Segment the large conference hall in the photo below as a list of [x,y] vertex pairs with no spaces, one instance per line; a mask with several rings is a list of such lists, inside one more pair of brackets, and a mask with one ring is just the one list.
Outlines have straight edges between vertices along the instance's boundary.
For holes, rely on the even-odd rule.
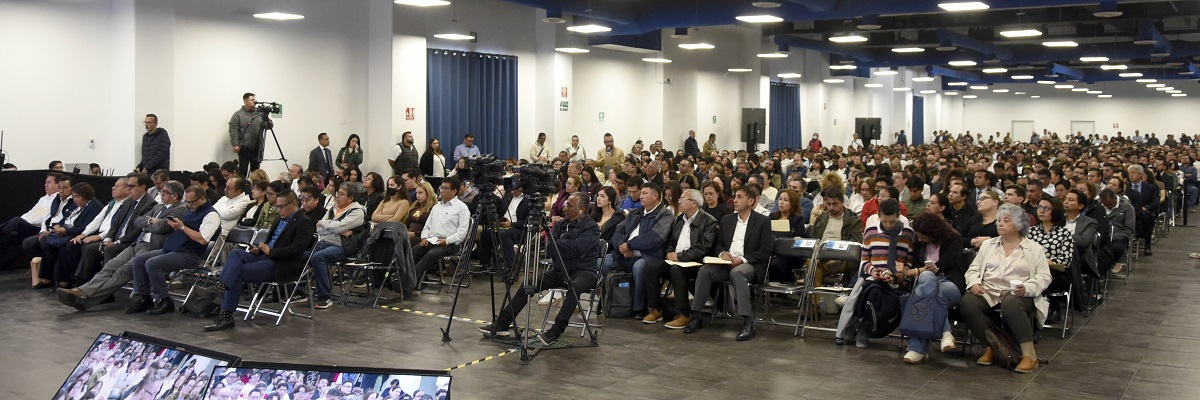
[[1200,285],[1200,213],[1200,0],[0,0],[0,303],[0,399],[298,400],[879,398],[886,399],[1200,399]]

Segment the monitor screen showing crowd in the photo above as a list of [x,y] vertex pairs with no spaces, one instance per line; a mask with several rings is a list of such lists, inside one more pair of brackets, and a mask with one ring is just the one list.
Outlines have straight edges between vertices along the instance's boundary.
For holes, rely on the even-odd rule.
[[101,333],[54,396],[54,400],[73,400],[92,399],[99,400],[200,399],[204,398],[206,385],[214,367],[228,365],[237,359],[202,355],[164,343],[158,343]]
[[328,366],[278,365],[261,364],[236,367],[217,368],[208,387],[207,399],[220,400],[258,399],[273,400],[443,400],[450,398],[450,375],[440,371],[381,370],[340,368]]

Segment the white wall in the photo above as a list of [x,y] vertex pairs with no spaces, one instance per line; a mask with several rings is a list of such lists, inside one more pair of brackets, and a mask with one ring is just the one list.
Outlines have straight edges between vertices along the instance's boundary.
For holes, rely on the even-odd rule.
[[[1175,98],[1159,96],[1099,99],[1091,98],[1056,99],[1052,98],[1033,99],[1013,97],[983,97],[967,100],[963,106],[963,129],[978,132],[992,133],[998,130],[1003,133],[1009,131],[1013,120],[1033,120],[1036,132],[1045,129],[1062,134],[1069,132],[1071,121],[1095,121],[1097,134],[1113,136],[1120,130],[1128,137],[1136,130],[1141,130],[1143,134],[1154,131],[1161,140],[1165,140],[1167,134],[1194,133],[1200,124],[1200,115],[1195,112],[1199,102],[1191,98]],[[1119,128],[1113,128],[1113,124],[1118,124]]]

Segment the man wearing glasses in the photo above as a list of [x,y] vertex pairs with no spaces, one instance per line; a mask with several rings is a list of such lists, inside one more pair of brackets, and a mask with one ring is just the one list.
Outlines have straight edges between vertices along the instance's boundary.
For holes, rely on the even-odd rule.
[[135,256],[132,261],[135,303],[126,309],[126,313],[132,314],[148,311],[150,315],[166,314],[175,310],[173,301],[169,296],[169,288],[166,276],[172,272],[201,265],[204,253],[210,240],[215,240],[220,230],[221,219],[215,209],[208,202],[201,186],[193,185],[184,190],[183,201],[190,211],[181,217],[168,219],[167,223],[173,231],[164,241],[162,249],[151,251]]
[[229,253],[225,266],[221,273],[216,289],[224,292],[224,300],[221,306],[222,310],[212,324],[205,327],[205,331],[214,331],[234,328],[233,314],[237,306],[243,283],[280,282],[288,282],[296,280],[300,275],[305,262],[304,253],[309,248],[315,229],[314,222],[301,212],[297,212],[300,208],[299,200],[293,192],[287,192],[277,196],[275,204],[280,216],[269,230],[270,235],[267,240],[248,250],[236,249]]
[[[133,278],[131,260],[136,256],[160,249],[166,237],[174,231],[168,223],[168,218],[181,218],[187,210],[179,201],[184,189],[183,184],[177,181],[168,181],[160,191],[163,202],[153,206],[149,213],[132,217],[125,233],[117,233],[118,237],[132,235],[131,245],[109,256],[111,245],[106,246],[104,267],[90,280],[77,288],[59,290],[55,292],[59,300],[65,305],[84,311],[101,304],[113,301],[113,294]],[[126,205],[134,205],[128,201]]]
[[[331,294],[332,286],[329,273],[329,266],[344,259],[348,256],[342,245],[342,238],[353,236],[353,230],[362,226],[367,217],[366,208],[354,201],[363,191],[362,183],[357,182],[348,182],[341,185],[336,192],[332,208],[328,210],[323,218],[316,223],[316,232],[318,236],[318,243],[312,255],[311,260],[316,282],[317,290],[315,309],[326,309],[332,306]],[[282,197],[287,194],[282,192],[277,197]]]
[[444,180],[441,184],[439,192],[439,200],[432,209],[425,225],[420,234],[420,242],[413,249],[413,259],[417,261],[416,268],[419,273],[437,271],[438,261],[443,257],[456,254],[459,249],[459,244],[465,239],[471,220],[471,214],[466,204],[457,198],[460,187],[460,182],[455,176]]
[[161,169],[169,170],[171,142],[167,130],[158,126],[158,117],[154,114],[146,114],[144,122],[146,132],[143,136],[142,141],[142,160],[137,166],[135,170],[144,174],[148,174]]

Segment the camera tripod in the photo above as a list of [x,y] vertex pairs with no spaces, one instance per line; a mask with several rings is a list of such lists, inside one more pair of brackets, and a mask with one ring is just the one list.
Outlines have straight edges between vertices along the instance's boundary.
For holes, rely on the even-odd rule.
[[[496,198],[494,194],[494,187],[485,187],[490,185],[482,185],[480,193],[480,198],[468,229],[468,234],[459,250],[457,267],[455,273],[450,282],[455,288],[454,297],[446,328],[442,329],[442,342],[449,342],[453,339],[449,335],[464,279],[470,274],[469,265],[471,251],[475,244],[475,233],[481,225],[483,229],[482,235],[487,235],[493,245],[498,245]],[[496,266],[504,265],[502,253],[493,251],[491,265]],[[492,296],[492,314],[494,320],[497,314],[495,300],[495,288],[493,279],[491,288]]]
[[275,159],[266,159],[260,160],[260,163],[264,161],[283,161],[286,169],[291,167],[283,151],[273,127],[274,123],[270,118],[270,113],[266,111],[256,109],[255,113],[263,118],[263,128],[259,131],[260,143],[260,156],[264,151],[262,148],[266,133],[269,132],[279,152],[279,158]]

